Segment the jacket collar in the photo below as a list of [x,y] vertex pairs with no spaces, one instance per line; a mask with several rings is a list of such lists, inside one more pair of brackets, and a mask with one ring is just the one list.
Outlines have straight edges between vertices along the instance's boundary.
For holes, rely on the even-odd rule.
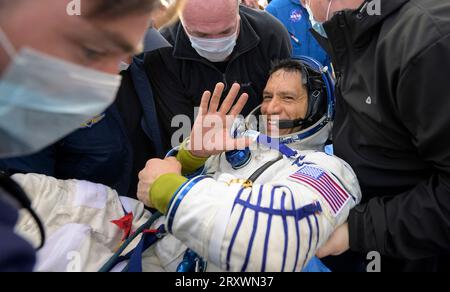
[[[244,13],[240,10],[240,16],[241,20],[240,27],[240,32],[237,41],[236,46],[230,58],[233,58],[233,56],[242,54],[258,46],[260,42],[260,38],[255,31]],[[174,58],[187,59],[192,59],[201,61],[205,60],[192,48],[190,40],[185,31],[180,21],[179,21],[177,25],[178,26],[177,31],[173,54]]]

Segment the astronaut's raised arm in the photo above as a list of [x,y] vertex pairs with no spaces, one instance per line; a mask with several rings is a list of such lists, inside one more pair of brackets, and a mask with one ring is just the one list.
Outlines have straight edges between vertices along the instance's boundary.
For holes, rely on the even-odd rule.
[[273,178],[260,184],[240,179],[228,174],[222,174],[217,179],[207,176],[198,176],[184,183],[173,196],[168,208],[166,223],[167,230],[186,245],[211,263],[226,271],[301,271],[306,264],[337,227],[346,221],[350,209],[360,202],[361,193],[355,174],[347,164],[339,159],[317,151],[300,157],[295,161],[285,158],[268,169]]

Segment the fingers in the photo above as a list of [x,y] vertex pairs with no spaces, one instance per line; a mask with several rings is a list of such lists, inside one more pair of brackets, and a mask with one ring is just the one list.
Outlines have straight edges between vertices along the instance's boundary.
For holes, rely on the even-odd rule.
[[245,94],[242,94],[238,101],[235,105],[231,110],[229,114],[230,115],[234,117],[235,117],[241,113],[247,102],[249,97],[248,94],[244,93]]
[[180,162],[175,158],[177,157],[167,157],[163,160],[171,164],[176,165],[180,164]]
[[350,248],[349,243],[349,239],[348,224],[346,223],[336,229],[327,242],[317,251],[316,256],[319,258],[330,256],[336,256],[341,254],[345,252]]
[[331,255],[334,249],[330,244],[326,244],[316,252],[316,256],[320,259]]
[[[234,105],[236,99],[239,93],[241,88],[238,83],[234,83],[229,92],[227,96],[223,102],[220,108],[219,112],[224,115],[230,115],[237,116],[242,110],[245,106],[249,98],[248,94],[244,94],[239,98],[238,102]],[[223,83],[217,83],[211,98],[211,94],[208,90],[203,94],[201,103],[200,107],[200,111],[203,115],[208,112],[211,113],[217,113],[220,103],[220,102],[225,86]],[[209,102],[209,107],[207,106]]]
[[137,196],[139,200],[140,201],[145,205],[149,207],[152,207],[149,194],[150,189],[150,185],[149,184],[145,182],[146,174],[144,170],[139,173],[139,180],[137,190]]
[[208,107],[211,97],[211,92],[209,91],[205,91],[202,96],[200,107],[200,110],[199,115],[203,115],[207,113],[208,111]]
[[175,158],[177,157],[168,157],[164,159],[166,160],[164,161],[166,161],[174,165],[181,170],[181,163]]
[[219,107],[220,102],[225,86],[223,83],[218,83],[216,86],[211,99],[209,107],[209,112],[212,113],[216,113]]
[[236,83],[231,87],[231,88],[220,109],[220,113],[224,115],[227,115],[229,112],[235,101],[237,96],[239,93],[240,89],[240,85]]
[[167,161],[172,162],[178,162],[178,160],[174,157],[168,157],[164,159]]

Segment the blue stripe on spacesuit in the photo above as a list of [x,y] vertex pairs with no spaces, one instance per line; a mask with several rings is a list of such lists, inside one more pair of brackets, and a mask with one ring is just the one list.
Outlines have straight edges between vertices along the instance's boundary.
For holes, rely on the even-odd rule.
[[[255,216],[254,221],[252,233],[247,251],[246,257],[242,268],[241,271],[241,272],[245,272],[247,268],[248,263],[251,255],[251,252],[258,225],[258,212],[255,212]],[[261,205],[262,197],[262,192],[264,188],[263,184],[262,186],[261,184],[259,193],[258,198],[257,206],[259,206]]]
[[317,232],[317,236],[316,249],[318,248],[320,240],[320,229],[317,217],[314,213],[314,217],[316,224]]
[[[268,247],[269,238],[271,229],[272,217],[274,215],[270,214],[268,216],[268,221],[266,234],[264,246],[263,253],[262,265],[261,272],[265,272],[266,266],[267,257]],[[275,188],[272,188],[271,194],[270,209],[273,209],[274,200]]]
[[[299,228],[300,220],[296,217],[295,216],[295,221],[297,245],[296,254],[294,265],[293,272],[295,272],[298,264],[298,260],[301,246],[301,240]],[[292,194],[292,190],[289,189],[291,194],[293,208],[296,209],[296,207],[293,192]]]
[[258,143],[267,147],[273,150],[277,150],[278,151],[285,156],[289,158],[296,156],[299,153],[286,145],[282,141],[281,143],[280,139],[272,138],[263,134],[260,134],[257,139]]
[[285,203],[286,194],[284,191],[282,194],[281,202],[281,206],[283,225],[284,233],[285,237],[285,241],[284,246],[283,255],[282,272],[284,272],[285,268],[286,260],[288,245],[288,235],[287,218],[286,214]]
[[298,159],[296,160],[291,164],[294,165],[300,168],[304,166],[305,165],[315,165],[313,166],[317,165],[317,164],[313,162],[309,162],[303,161],[302,159]]
[[248,202],[244,201],[238,198],[235,203],[236,204],[243,206],[256,212],[260,212],[271,215],[278,216],[294,217],[301,220],[316,213],[322,212],[322,209],[320,203],[316,202],[305,206],[299,209],[295,210],[277,210],[258,206],[252,205]]
[[[189,181],[184,184],[176,191],[169,204],[169,214],[167,215],[168,219],[168,229],[167,229],[169,233],[172,233],[172,227],[175,215],[181,203],[184,198],[195,185],[204,179],[208,178],[212,178],[209,176],[199,176]],[[181,194],[177,195],[180,191],[181,191]]]
[[[238,222],[231,239],[230,244],[228,248],[227,253],[226,263],[227,271],[230,271],[230,261],[232,249],[238,233],[244,217],[247,208],[248,207],[244,206],[242,211]],[[242,188],[239,192],[236,198],[234,205],[235,206],[242,195],[243,191],[244,193],[245,188]],[[251,192],[248,197],[247,201],[249,204],[249,202],[251,198]]]
[[303,268],[305,267],[307,263],[306,262],[307,259],[311,250],[312,239],[312,235],[313,231],[310,219],[309,218],[309,217],[306,218],[307,220],[310,232],[309,233],[309,244],[307,252],[305,255],[305,259],[303,264]]
[[[300,250],[300,234],[297,223],[304,218],[308,218],[310,229],[310,244],[308,252],[310,252],[312,239],[312,228],[308,217],[322,211],[320,203],[316,202],[298,209],[292,210],[286,210],[285,205],[286,191],[283,191],[281,201],[281,210],[273,210],[274,200],[274,195],[276,190],[282,188],[287,188],[284,186],[274,186],[271,192],[271,199],[270,208],[262,207],[261,206],[263,186],[261,186],[257,205],[252,205],[250,202],[252,195],[250,192],[248,199],[245,201],[241,199],[242,194],[245,189],[241,189],[236,198],[234,204],[233,209],[238,205],[243,206],[239,219],[233,232],[227,252],[226,263],[226,269],[230,271],[230,261],[232,252],[237,236],[242,225],[246,210],[249,209],[255,212],[255,220],[249,246],[247,252],[247,254],[242,267],[242,271],[246,271],[250,257],[250,251],[253,245],[254,239],[256,232],[259,213],[263,213],[269,215],[268,224],[265,239],[262,262],[262,271],[264,272],[266,268],[268,250],[269,238],[271,227],[272,217],[275,216],[282,217],[283,224],[284,228],[285,240],[283,255],[283,264],[282,269],[284,272],[288,246],[288,230],[287,217],[294,217],[296,221],[297,245],[297,250]],[[292,199],[293,201],[293,192],[288,188],[291,193]]]

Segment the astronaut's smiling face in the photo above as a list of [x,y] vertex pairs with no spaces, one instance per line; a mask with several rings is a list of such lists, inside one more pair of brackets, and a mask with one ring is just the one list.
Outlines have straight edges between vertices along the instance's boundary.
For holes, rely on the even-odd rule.
[[262,115],[267,117],[267,134],[272,137],[279,136],[284,136],[299,131],[301,127],[290,129],[278,129],[278,120],[292,120],[303,119],[306,117],[308,105],[308,95],[307,90],[302,83],[302,77],[300,72],[289,72],[281,69],[271,75],[263,93],[263,100],[261,110]]

